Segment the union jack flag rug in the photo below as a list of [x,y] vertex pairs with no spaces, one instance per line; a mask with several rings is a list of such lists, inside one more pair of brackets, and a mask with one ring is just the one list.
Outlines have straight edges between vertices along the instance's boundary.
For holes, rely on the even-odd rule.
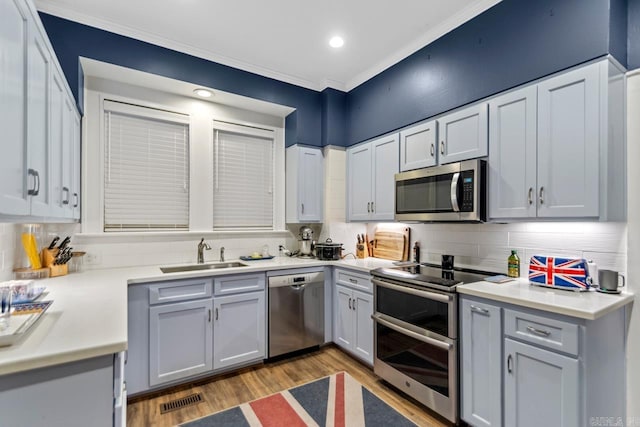
[[529,269],[529,279],[531,284],[569,290],[580,291],[585,291],[589,290],[591,282],[586,260],[579,258],[563,258],[534,255],[530,260]]

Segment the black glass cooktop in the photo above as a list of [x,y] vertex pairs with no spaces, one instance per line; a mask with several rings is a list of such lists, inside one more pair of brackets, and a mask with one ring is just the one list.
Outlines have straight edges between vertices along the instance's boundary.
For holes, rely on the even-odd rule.
[[414,265],[383,268],[376,269],[371,272],[375,276],[390,279],[397,281],[410,283],[414,285],[429,287],[447,291],[454,292],[456,286],[465,283],[470,283],[483,280],[485,277],[493,275],[495,273],[466,271],[462,270],[443,270],[437,266],[424,264],[412,264]]

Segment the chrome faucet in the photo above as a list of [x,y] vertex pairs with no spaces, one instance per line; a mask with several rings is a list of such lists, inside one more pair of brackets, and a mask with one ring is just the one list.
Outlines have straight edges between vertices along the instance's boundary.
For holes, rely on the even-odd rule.
[[225,261],[224,253],[226,248],[222,247],[220,249],[220,261],[223,262]]
[[212,248],[208,244],[204,242],[204,238],[202,238],[197,247],[198,251],[197,252],[197,263],[199,264],[203,264],[204,262],[204,250],[211,250]]

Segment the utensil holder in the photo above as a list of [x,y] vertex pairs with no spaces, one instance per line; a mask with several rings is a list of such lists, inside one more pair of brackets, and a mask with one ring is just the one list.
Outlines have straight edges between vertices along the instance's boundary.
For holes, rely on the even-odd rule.
[[59,249],[56,248],[52,249],[42,249],[42,258],[44,266],[49,268],[50,272],[50,277],[56,277],[66,275],[68,274],[68,265],[66,264],[55,265],[54,263],[57,255],[58,255]]
[[363,259],[367,257],[367,255],[365,252],[365,245],[363,244],[358,244],[356,247],[356,258],[361,259]]

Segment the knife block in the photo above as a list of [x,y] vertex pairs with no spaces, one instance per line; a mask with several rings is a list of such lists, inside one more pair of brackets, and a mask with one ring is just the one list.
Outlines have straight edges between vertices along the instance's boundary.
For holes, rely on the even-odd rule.
[[68,274],[68,265],[66,264],[56,265],[54,264],[56,256],[58,255],[59,249],[55,248],[53,249],[42,249],[42,255],[43,265],[49,269],[50,273],[49,277],[54,277],[66,275]]
[[363,244],[357,244],[356,249],[356,258],[361,259],[363,259],[367,257],[367,256],[365,253],[365,245]]

